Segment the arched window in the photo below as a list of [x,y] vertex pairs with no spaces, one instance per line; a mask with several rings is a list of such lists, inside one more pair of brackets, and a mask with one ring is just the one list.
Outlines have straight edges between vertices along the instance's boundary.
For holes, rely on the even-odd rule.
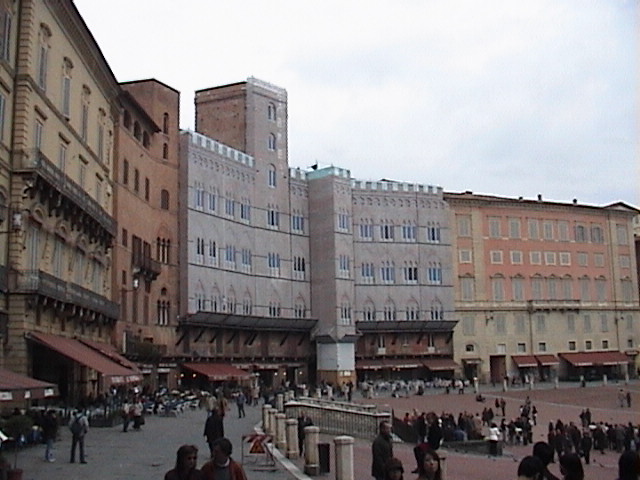
[[276,119],[276,108],[275,104],[271,103],[269,103],[268,106],[268,120],[275,121]]
[[169,202],[170,196],[168,190],[162,188],[161,192],[160,205],[162,210],[169,210]]
[[163,118],[163,133],[167,134],[169,129],[169,115],[168,113],[164,113]]
[[141,134],[142,134],[140,125],[136,120],[134,123],[134,127],[133,132],[134,136],[137,140],[141,140]]
[[127,130],[131,128],[131,116],[129,112],[130,111],[125,110],[124,112],[123,119],[123,124],[124,126]]
[[168,159],[169,153],[168,145],[169,144],[165,143],[163,145],[163,159]]
[[268,185],[271,187],[276,187],[277,183],[277,174],[275,166],[272,163],[268,168]]
[[150,144],[150,138],[148,132],[144,131],[143,134],[143,140],[142,140],[144,148],[148,148]]
[[275,151],[276,149],[276,138],[275,134],[271,133],[268,138],[268,149],[271,151]]

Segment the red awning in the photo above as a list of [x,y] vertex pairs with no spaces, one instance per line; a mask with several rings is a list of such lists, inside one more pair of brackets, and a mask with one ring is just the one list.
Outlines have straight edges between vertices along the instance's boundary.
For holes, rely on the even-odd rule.
[[629,357],[622,353],[617,351],[600,351],[598,352],[580,352],[560,353],[559,355],[575,367],[592,366],[597,365],[608,366],[626,364],[629,362]]
[[483,363],[481,362],[483,362],[481,358],[462,358],[462,362],[468,365],[478,365]]
[[531,355],[512,355],[512,359],[518,368],[526,368],[537,367],[538,363],[535,356]]
[[251,374],[230,364],[212,363],[185,363],[181,366],[195,373],[206,376],[209,381],[241,380],[247,379],[251,378]]
[[456,362],[451,359],[447,358],[431,358],[429,359],[425,359],[423,363],[429,370],[434,371],[442,371],[455,370],[460,366]]
[[376,359],[356,359],[356,369],[364,369],[375,370],[395,368],[402,369],[410,369],[422,367],[422,361],[415,359],[396,359],[378,358]]
[[42,381],[4,369],[0,368],[0,401],[11,401],[48,398],[58,396],[58,387],[54,384]]
[[141,374],[116,363],[109,358],[81,342],[76,339],[49,334],[30,332],[27,337],[67,357],[76,362],[95,370],[105,377],[107,385],[116,384],[134,383],[142,381],[143,378]]
[[543,354],[541,355],[535,355],[535,357],[540,365],[543,366],[550,366],[557,365],[559,364],[559,360],[555,355],[549,354]]
[[138,368],[136,364],[132,362],[122,355],[118,353],[115,347],[111,345],[99,342],[95,342],[91,340],[78,338],[78,340],[97,351],[123,366],[132,370],[137,373],[140,373]]

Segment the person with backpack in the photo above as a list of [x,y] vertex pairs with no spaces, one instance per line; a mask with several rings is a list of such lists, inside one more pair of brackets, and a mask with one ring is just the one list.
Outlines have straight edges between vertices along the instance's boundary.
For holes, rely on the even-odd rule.
[[75,456],[76,448],[79,446],[80,463],[86,464],[84,445],[84,438],[89,429],[88,419],[81,410],[77,410],[73,413],[68,426],[72,435],[72,443],[71,448],[70,463],[75,463]]

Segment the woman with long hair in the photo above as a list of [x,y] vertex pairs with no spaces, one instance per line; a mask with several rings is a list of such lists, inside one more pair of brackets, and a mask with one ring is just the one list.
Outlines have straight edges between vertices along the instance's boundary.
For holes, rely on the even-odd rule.
[[417,480],[442,480],[442,474],[440,458],[436,452],[432,450],[426,450],[419,465],[419,475]]
[[182,445],[177,451],[175,468],[166,473],[164,479],[167,480],[203,480],[202,473],[197,468],[197,460],[198,448],[193,445]]

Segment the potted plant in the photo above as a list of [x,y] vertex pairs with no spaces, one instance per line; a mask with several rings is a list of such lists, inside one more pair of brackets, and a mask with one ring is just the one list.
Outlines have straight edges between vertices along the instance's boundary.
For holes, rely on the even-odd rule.
[[17,467],[17,462],[19,446],[30,433],[34,423],[32,418],[26,415],[12,415],[4,421],[3,431],[14,441],[14,452],[15,450],[13,468],[7,469],[7,480],[21,480],[22,478],[23,471]]

